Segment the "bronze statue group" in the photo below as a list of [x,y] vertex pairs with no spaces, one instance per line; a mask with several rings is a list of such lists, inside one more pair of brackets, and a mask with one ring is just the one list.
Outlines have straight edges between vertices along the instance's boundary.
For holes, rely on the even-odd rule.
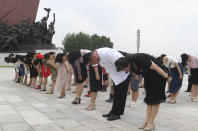
[[[140,53],[132,54],[109,48],[100,48],[93,51],[85,50],[86,49],[75,50],[68,52],[55,54],[54,52],[50,52],[43,55],[39,53],[31,52],[24,56],[10,54],[9,56],[5,58],[5,61],[14,63],[15,67],[15,82],[23,84],[42,91],[46,91],[47,87],[48,77],[51,77],[52,84],[50,89],[45,93],[49,94],[53,94],[56,89],[59,93],[58,98],[64,98],[66,94],[65,92],[71,89],[72,75],[74,75],[74,81],[76,86],[75,90],[76,96],[71,103],[77,105],[81,104],[81,96],[84,87],[89,83],[89,92],[88,97],[90,94],[90,103],[87,108],[88,112],[96,109],[96,99],[99,91],[105,92],[111,78],[113,84],[112,85],[108,102],[113,102],[112,108],[108,113],[103,115],[109,121],[120,119],[120,116],[124,114],[126,100],[130,87],[132,91],[132,100],[127,106],[135,108],[139,93],[138,90],[140,86],[143,86],[146,94],[144,100],[147,106],[146,113],[146,117],[143,125],[138,128],[147,131],[153,130],[155,127],[155,119],[158,113],[161,103],[166,102],[165,86],[168,85],[168,90],[170,99],[166,101],[171,104],[176,104],[177,97],[182,86],[182,82],[184,74],[184,68],[188,68],[189,82],[189,87],[188,91],[192,91],[188,102],[197,102],[198,88],[198,56],[194,56],[189,54],[183,54],[180,56],[182,61],[178,61],[176,58],[163,54],[159,57],[155,57],[144,53]],[[30,76],[30,82],[27,83],[28,76]],[[38,85],[36,85],[37,79],[38,77]]]
[[55,33],[54,27],[55,23],[55,14],[53,14],[53,20],[49,25],[47,24],[50,14],[51,9],[49,8],[45,8],[43,9],[47,12],[47,16],[44,17],[39,21],[32,23],[30,18],[27,19],[22,21],[21,23],[13,25],[13,26],[7,24],[6,22],[0,21],[0,50],[1,52],[14,51],[21,51],[25,50],[25,51],[37,49],[51,49],[56,47],[52,44],[52,40],[53,36]]

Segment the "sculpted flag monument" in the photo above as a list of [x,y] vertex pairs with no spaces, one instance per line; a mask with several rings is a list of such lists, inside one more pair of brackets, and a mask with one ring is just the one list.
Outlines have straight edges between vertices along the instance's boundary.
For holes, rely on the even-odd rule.
[[49,8],[44,8],[44,11],[46,11],[47,15],[37,22],[35,22],[36,15],[38,10],[39,0],[1,0],[0,3],[0,51],[3,52],[21,51],[24,52],[39,49],[53,49],[56,47],[55,46],[52,42],[53,35],[55,34],[54,26],[55,24],[55,14],[53,14],[53,18],[54,18],[53,22],[50,23],[48,28],[47,22],[50,15],[51,9]]

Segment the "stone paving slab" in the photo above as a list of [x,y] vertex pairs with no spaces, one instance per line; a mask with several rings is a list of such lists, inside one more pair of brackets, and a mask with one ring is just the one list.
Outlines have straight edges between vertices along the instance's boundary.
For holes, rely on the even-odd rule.
[[74,120],[64,119],[59,119],[55,120],[55,123],[61,127],[64,128],[76,126],[80,126],[80,123]]
[[18,113],[20,113],[20,114],[28,124],[33,125],[48,124],[52,123],[52,121],[47,117],[40,112],[38,111],[22,111]]
[[19,115],[0,115],[0,124],[3,123],[11,123],[24,122],[23,118]]
[[57,125],[55,124],[45,124],[43,125],[39,125],[34,127],[35,131],[64,131],[64,129],[63,129]]
[[[84,126],[73,126],[71,127],[64,128],[65,131],[80,131],[78,130],[83,131],[94,131],[88,127]],[[106,131],[106,129],[104,130]],[[101,131],[101,130],[100,129],[100,131]]]
[[34,131],[34,129],[26,123],[4,123],[6,124],[2,124],[2,130],[5,131]]
[[[105,101],[109,96],[109,92],[103,93],[99,93],[96,103],[96,110],[92,111],[87,111],[86,109],[89,103],[90,98],[85,97],[82,95],[82,105],[72,105],[71,102],[74,99],[75,95],[70,91],[66,93],[66,98],[62,99],[57,99],[57,93],[52,95],[48,95],[43,92],[16,83],[12,81],[14,74],[14,69],[10,68],[0,68],[0,131],[102,131],[100,130],[109,131],[138,131],[138,126],[142,125],[144,121],[145,117],[146,106],[143,102],[144,96],[142,93],[144,89],[140,89],[140,95],[138,101],[138,106],[134,108],[130,108],[126,106],[125,111],[125,115],[121,117],[121,120],[109,122],[104,117],[103,119],[102,114],[108,112],[111,108],[112,103],[106,103]],[[198,103],[190,103],[186,101],[189,97],[189,93],[183,93],[187,86],[187,78],[185,75],[184,79],[183,86],[178,97],[177,104],[173,105],[166,103],[161,104],[160,110],[156,120],[156,131],[198,131],[198,126],[197,122],[198,120]],[[84,95],[88,89],[86,88],[83,93]],[[130,99],[130,97],[127,98],[127,104]],[[74,90],[75,86],[71,88]]]
[[12,106],[8,105],[0,105],[0,116],[5,115],[16,115],[17,113]]

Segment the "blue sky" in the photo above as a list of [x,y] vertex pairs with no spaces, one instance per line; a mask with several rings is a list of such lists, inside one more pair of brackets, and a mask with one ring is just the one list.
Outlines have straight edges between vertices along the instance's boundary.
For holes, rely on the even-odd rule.
[[[81,31],[89,34],[93,34],[104,35],[109,36],[114,43],[114,48],[125,51],[134,53],[136,50],[136,30],[139,29],[141,30],[141,47],[140,51],[143,52],[152,54],[157,55],[164,53],[174,56],[179,57],[180,54],[184,52],[195,54],[198,54],[197,33],[198,35],[198,0],[71,0],[40,0],[39,11],[38,9],[37,21],[47,14],[42,8],[49,7],[53,10],[51,11],[56,13],[56,23],[55,27],[56,33],[53,39],[53,43],[54,43],[58,46],[62,46],[62,41],[64,37],[67,33],[75,32],[76,33]],[[52,21],[52,13],[49,20]]]

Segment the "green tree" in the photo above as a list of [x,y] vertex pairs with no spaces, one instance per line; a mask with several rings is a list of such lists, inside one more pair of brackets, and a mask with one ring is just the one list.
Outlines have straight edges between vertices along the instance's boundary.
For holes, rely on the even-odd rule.
[[95,34],[91,36],[90,36],[87,34],[81,32],[76,34],[74,33],[70,34],[70,33],[66,35],[62,43],[64,46],[65,50],[70,51],[76,49],[87,49],[92,50],[103,47],[108,47],[112,48],[113,47],[113,43],[111,42],[110,38],[109,38],[105,36],[99,36],[96,34]]

